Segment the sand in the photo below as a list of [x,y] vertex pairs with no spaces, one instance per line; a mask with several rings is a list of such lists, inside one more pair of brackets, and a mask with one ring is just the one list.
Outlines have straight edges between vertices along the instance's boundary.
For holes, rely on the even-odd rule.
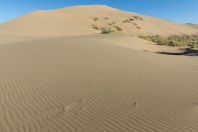
[[[176,51],[179,49],[163,46],[159,46],[147,41],[136,37],[139,32],[133,36],[128,32],[121,33],[110,35],[101,35],[93,30],[88,31],[87,27],[78,34],[68,35],[68,32],[59,32],[55,34],[50,32],[46,35],[44,29],[40,29],[41,33],[36,34],[30,27],[21,25],[25,29],[19,29],[20,23],[18,22],[18,27],[12,26],[13,20],[0,26],[4,27],[10,22],[11,26],[3,29],[0,33],[5,34],[0,37],[1,42],[0,47],[0,132],[112,132],[198,132],[198,85],[197,81],[198,75],[198,57],[164,55],[152,53],[158,51]],[[79,7],[73,7],[60,10],[63,12],[69,10],[70,12],[78,14]],[[178,27],[188,28],[187,34],[193,33],[196,29],[186,25],[178,25]],[[124,12],[117,10],[113,10],[105,6],[101,6],[100,11],[104,10],[105,14],[107,9],[121,14]],[[97,8],[94,6],[81,6],[88,8],[88,13],[90,8]],[[12,32],[15,27],[16,33]],[[79,35],[84,32],[87,33],[83,35]],[[68,29],[73,29],[69,25]],[[178,34],[182,33],[178,30]],[[148,50],[152,52],[144,52]],[[168,33],[166,31],[162,34]],[[93,12],[98,13],[99,11]]]
[[[146,35],[157,34],[161,35],[180,34],[192,34],[197,33],[197,29],[188,25],[175,23],[166,20],[140,15],[135,13],[131,13],[115,9],[110,7],[93,5],[94,6],[79,6],[73,7],[54,10],[48,11],[35,11],[7,22],[0,24],[0,32],[5,31],[13,34],[29,36],[74,36],[91,35],[100,32],[92,28],[92,25],[95,25],[99,27],[106,26],[110,23],[115,22],[115,24],[123,29],[123,33],[133,35]],[[142,19],[135,19],[134,16],[137,16]],[[123,22],[130,19],[133,19],[133,21]],[[97,21],[94,21],[94,17],[98,19]],[[137,28],[139,25],[140,29]]]

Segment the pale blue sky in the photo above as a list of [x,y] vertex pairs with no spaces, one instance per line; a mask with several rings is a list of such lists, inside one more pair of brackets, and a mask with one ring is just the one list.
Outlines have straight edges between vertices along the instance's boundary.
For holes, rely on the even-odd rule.
[[0,0],[0,22],[3,22],[16,17],[19,16],[23,15],[34,10],[46,10],[59,8],[76,5],[99,4],[108,5],[117,8],[146,15],[158,17],[171,20],[176,22],[187,23],[197,23],[198,25],[198,0]]

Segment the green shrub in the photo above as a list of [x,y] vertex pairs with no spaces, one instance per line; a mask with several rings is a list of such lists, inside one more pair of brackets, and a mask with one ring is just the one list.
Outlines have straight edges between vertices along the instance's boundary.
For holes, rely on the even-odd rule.
[[101,30],[101,34],[110,34],[115,32],[119,32],[123,30],[118,26],[114,25],[108,25],[110,26],[103,27],[99,30]]
[[116,31],[112,28],[110,27],[102,27],[101,30],[101,34],[110,34]]
[[166,37],[158,36],[160,35],[156,35],[154,36],[140,36],[140,38],[150,41],[154,42],[160,45],[176,46],[180,47],[184,47],[186,46],[194,48],[198,48],[198,35],[180,35],[182,36],[174,35]]

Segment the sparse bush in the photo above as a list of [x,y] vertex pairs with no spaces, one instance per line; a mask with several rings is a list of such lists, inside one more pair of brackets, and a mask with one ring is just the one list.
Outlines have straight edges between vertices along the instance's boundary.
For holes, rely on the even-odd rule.
[[98,21],[98,18],[96,17],[92,19],[94,20],[92,21]]
[[124,20],[121,22],[126,23],[133,23],[129,20]]
[[105,17],[104,20],[108,20],[109,18],[110,17]]
[[128,19],[131,21],[134,21],[134,19],[132,18]]
[[110,34],[115,32],[119,32],[123,30],[118,26],[112,25],[109,26],[103,27],[101,29],[101,34]]
[[114,27],[118,30],[116,31],[123,31],[121,27],[117,26]]
[[100,30],[100,28],[95,25],[92,25],[92,28],[98,30]]
[[114,22],[111,23],[109,23],[105,26],[99,27],[94,24],[90,26],[92,27],[92,28],[96,30],[100,30],[101,32],[101,34],[110,34],[115,32],[119,32],[123,31],[122,28],[114,24],[117,24]]
[[116,31],[110,26],[111,27],[102,27],[101,30],[101,34],[110,34]]
[[160,45],[176,46],[179,47],[185,47],[198,48],[198,35],[180,35],[182,36],[174,35],[166,37],[158,36],[160,35],[156,35],[154,36],[140,36],[140,38],[154,42]]
[[136,15],[137,16],[133,16],[134,19],[137,20],[142,20],[144,19],[140,17]]
[[121,21],[124,23],[131,23],[136,20],[143,20],[141,17],[137,16],[133,16],[133,18],[131,18]]
[[137,29],[141,29],[141,27],[137,26],[136,27]]

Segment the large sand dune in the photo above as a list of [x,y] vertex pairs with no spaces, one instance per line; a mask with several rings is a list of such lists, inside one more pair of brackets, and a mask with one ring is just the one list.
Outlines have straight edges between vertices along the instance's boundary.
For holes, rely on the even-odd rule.
[[[0,24],[0,89],[0,132],[198,132],[198,85],[197,81],[198,75],[198,57],[162,55],[144,51],[142,50],[157,51],[174,51],[178,49],[164,46],[157,46],[145,40],[136,37],[136,35],[143,34],[160,34],[164,35],[175,34],[195,34],[198,30],[188,25],[177,24],[163,20],[139,15],[144,21],[137,20],[142,29],[140,31],[128,23],[122,23],[121,20],[137,14],[129,13],[117,10],[104,6],[84,6],[80,7],[74,7],[50,11],[37,11],[8,22]],[[115,21],[123,28],[123,32],[111,35],[101,35],[95,30],[90,27],[94,23],[102,25],[108,20]],[[98,17],[98,21],[93,21],[93,17]],[[106,20],[101,20],[105,17],[110,17]]]
[[[13,20],[0,24],[0,31],[6,31],[11,33],[33,36],[57,36],[64,35],[68,36],[87,35],[93,34],[99,31],[92,29],[92,25],[103,26],[107,25],[109,23],[114,22],[124,30],[123,32],[127,34],[137,35],[148,34],[148,35],[153,34],[160,34],[164,35],[177,34],[192,34],[197,33],[197,29],[194,28],[188,25],[182,24],[178,24],[168,21],[132,13],[127,12],[115,9],[110,7],[104,6],[99,6],[79,6],[49,11],[35,11],[24,16],[19,17]],[[97,21],[94,21],[94,18],[97,18]],[[138,29],[137,27],[138,26],[142,29]]]

